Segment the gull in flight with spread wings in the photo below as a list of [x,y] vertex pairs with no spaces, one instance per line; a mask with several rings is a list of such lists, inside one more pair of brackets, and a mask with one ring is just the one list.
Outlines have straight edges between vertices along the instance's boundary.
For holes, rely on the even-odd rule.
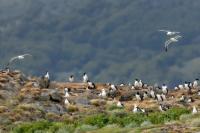
[[166,35],[170,36],[181,33],[179,32],[166,30],[160,30],[159,31],[167,33],[166,34]]
[[174,42],[178,42],[180,40],[177,40],[183,36],[178,35],[173,37],[172,37],[165,42],[165,49],[166,53],[168,50],[168,46]]
[[22,60],[27,56],[33,56],[30,54],[22,54],[24,55],[19,55],[11,58],[9,61],[8,65],[6,66],[8,66],[15,60]]

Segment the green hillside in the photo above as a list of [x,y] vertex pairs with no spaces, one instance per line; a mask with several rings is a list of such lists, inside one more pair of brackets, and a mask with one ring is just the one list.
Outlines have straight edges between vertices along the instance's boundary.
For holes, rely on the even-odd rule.
[[[67,76],[72,73],[80,77],[83,72],[88,72],[92,80],[100,82],[128,82],[132,81],[137,77],[151,83],[158,82],[170,82],[175,83],[187,80],[192,80],[199,76],[200,54],[200,48],[199,44],[200,40],[200,18],[199,11],[200,1],[194,0],[193,1],[173,0],[162,1],[156,0],[122,0],[61,0],[57,1],[53,0],[2,0],[0,3],[0,54],[1,58],[0,62],[2,69],[10,58],[16,55],[26,53],[30,53],[35,56],[22,62],[15,62],[12,67],[24,71],[28,74],[41,75],[47,70],[51,72],[54,79],[59,80],[65,80]],[[183,37],[178,44],[171,46],[168,53],[165,53],[163,47],[166,37],[163,33],[159,33],[157,29],[163,29],[176,30],[181,32]]]

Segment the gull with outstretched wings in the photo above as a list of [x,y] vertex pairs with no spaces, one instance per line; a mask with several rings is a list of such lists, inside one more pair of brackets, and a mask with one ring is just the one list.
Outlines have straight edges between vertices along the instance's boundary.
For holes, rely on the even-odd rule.
[[22,60],[27,56],[33,56],[30,54],[22,54],[24,55],[19,55],[11,58],[9,61],[8,65],[6,66],[8,66],[15,60]]
[[165,32],[167,34],[165,35],[171,36],[177,34],[181,33],[180,32],[167,30],[159,30],[157,31]]
[[166,53],[168,50],[168,46],[174,42],[178,42],[180,40],[177,40],[183,36],[178,35],[173,37],[172,37],[165,42],[165,49]]

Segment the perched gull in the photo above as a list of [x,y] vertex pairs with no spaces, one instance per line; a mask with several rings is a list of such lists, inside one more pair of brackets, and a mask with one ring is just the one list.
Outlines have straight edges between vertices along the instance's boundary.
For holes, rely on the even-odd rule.
[[69,82],[74,82],[74,76],[72,75],[70,75],[69,80]]
[[64,102],[65,104],[66,105],[70,105],[70,103],[66,97]]
[[166,35],[170,36],[181,33],[179,32],[166,30],[160,30],[159,31],[167,33],[166,34]]
[[166,94],[168,93],[168,89],[167,85],[163,84],[162,87],[162,91],[165,95]]
[[65,93],[65,96],[64,97],[66,98],[70,96],[68,92],[68,88],[66,88],[64,89]]
[[48,79],[50,78],[49,73],[47,70],[46,73],[44,77]]
[[198,112],[196,107],[194,105],[193,107],[192,114],[197,114]]
[[145,109],[140,108],[135,104],[134,103],[134,107],[132,111],[134,113],[145,113]]
[[177,35],[173,37],[172,37],[165,42],[165,49],[166,53],[168,50],[168,46],[174,42],[178,42],[178,39],[182,37],[183,36]]
[[99,95],[100,97],[105,98],[106,98],[107,94],[105,90],[106,89],[102,89],[101,93]]
[[198,87],[198,83],[199,79],[197,79],[193,82],[192,86],[194,86],[192,87],[196,89]]
[[84,73],[83,76],[83,81],[85,84],[88,80],[88,77],[86,73]]
[[162,112],[166,111],[170,108],[169,107],[168,105],[160,104],[159,106],[159,110]]
[[13,57],[10,59],[8,64],[6,65],[8,66],[15,60],[22,60],[27,56],[33,56],[30,54],[22,54],[24,55],[20,55]]
[[121,108],[124,107],[124,104],[119,101],[117,103],[117,107]]

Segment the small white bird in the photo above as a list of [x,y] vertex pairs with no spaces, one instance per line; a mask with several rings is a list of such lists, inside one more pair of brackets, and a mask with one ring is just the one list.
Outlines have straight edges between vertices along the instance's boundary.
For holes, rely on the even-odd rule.
[[143,83],[142,80],[138,80],[140,81],[138,82],[139,88],[142,88],[143,87]]
[[162,90],[163,94],[167,94],[168,93],[168,89],[167,85],[163,84],[162,86]]
[[180,99],[181,102],[184,102],[186,99],[185,95],[182,95]]
[[88,77],[86,73],[84,73],[83,76],[83,81],[85,84],[88,80]]
[[190,90],[191,88],[190,87],[190,83],[189,82],[185,82],[184,87],[186,90]]
[[145,113],[145,109],[140,108],[135,104],[134,103],[134,107],[132,111],[134,113],[140,113],[138,112],[142,113]]
[[137,100],[140,101],[144,100],[143,99],[143,96],[140,95],[138,91],[135,95]]
[[125,106],[119,101],[117,103],[117,107],[121,108]]
[[33,56],[30,54],[22,54],[24,55],[20,55],[13,57],[10,59],[8,64],[6,65],[8,66],[15,60],[22,60],[27,56]]
[[110,87],[112,91],[116,91],[117,89],[117,87],[113,84],[112,83]]
[[156,95],[157,101],[161,102],[162,100],[163,102],[163,97],[159,94]]
[[139,81],[140,80],[136,79],[135,78],[134,87],[138,88],[139,86]]
[[95,84],[92,82],[88,80],[87,82],[88,86],[88,89],[95,89]]
[[197,114],[198,112],[197,108],[194,106],[193,107],[192,114]]
[[49,72],[47,71],[44,77],[48,79],[50,79]]
[[193,85],[192,83],[193,88],[197,88],[198,87],[198,83],[199,79],[196,79],[193,83]]
[[181,84],[177,87],[181,89],[179,90],[183,90],[184,88],[185,87]]
[[175,88],[174,86],[174,90],[178,90],[180,89],[176,86]]
[[174,42],[178,42],[180,40],[177,40],[183,36],[178,35],[174,37],[172,37],[165,42],[165,49],[166,53],[168,50],[168,46]]
[[147,99],[148,97],[148,93],[145,91],[143,94],[143,99]]
[[169,106],[161,104],[159,106],[159,110],[162,112],[167,111],[169,108]]
[[107,97],[107,93],[106,93],[105,89],[102,89],[100,94],[99,95],[100,97],[105,98]]
[[68,90],[68,88],[65,88],[64,91],[65,92],[65,96],[64,97],[66,98],[70,96]]
[[70,103],[66,97],[64,102],[65,104],[66,105],[70,105]]
[[150,90],[150,93],[151,97],[155,99],[156,97],[155,92],[152,90]]
[[181,33],[179,32],[167,30],[159,30],[157,31],[165,32],[166,34],[166,35],[170,36]]
[[70,75],[69,80],[69,82],[74,82],[74,76],[72,75]]

